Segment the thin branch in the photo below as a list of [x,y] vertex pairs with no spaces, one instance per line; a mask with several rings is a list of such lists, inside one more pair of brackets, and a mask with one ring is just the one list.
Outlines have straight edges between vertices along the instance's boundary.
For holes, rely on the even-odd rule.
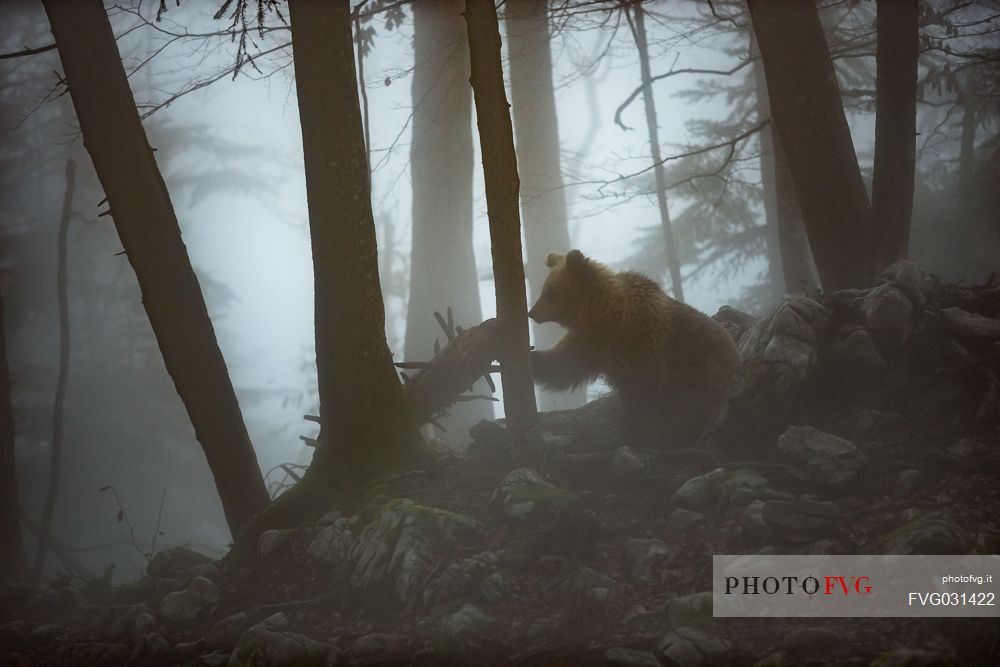
[[19,51],[0,54],[0,60],[34,55],[57,49],[55,42],[41,47],[31,48],[25,46]]

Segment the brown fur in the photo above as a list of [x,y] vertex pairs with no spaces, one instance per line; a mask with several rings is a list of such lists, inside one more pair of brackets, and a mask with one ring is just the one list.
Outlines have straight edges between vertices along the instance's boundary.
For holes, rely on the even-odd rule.
[[541,295],[528,314],[538,322],[555,322],[567,328],[568,332],[553,349],[531,353],[534,379],[553,389],[568,389],[585,384],[602,375],[619,394],[623,405],[622,428],[624,442],[657,446],[684,447],[693,443],[723,406],[739,361],[734,341],[719,324],[694,308],[670,298],[655,282],[637,272],[616,272],[572,249],[565,257],[551,252],[546,261],[551,270]]

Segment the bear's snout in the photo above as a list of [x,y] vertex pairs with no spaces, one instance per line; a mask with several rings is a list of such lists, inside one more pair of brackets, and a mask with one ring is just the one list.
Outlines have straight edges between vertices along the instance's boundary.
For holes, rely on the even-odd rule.
[[535,322],[541,324],[550,321],[550,317],[548,319],[540,306],[540,302],[537,302],[528,312],[528,317]]

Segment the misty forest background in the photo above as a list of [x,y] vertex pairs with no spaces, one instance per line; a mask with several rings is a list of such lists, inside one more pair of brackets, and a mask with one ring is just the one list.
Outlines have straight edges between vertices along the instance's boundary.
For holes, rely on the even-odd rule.
[[[525,268],[531,302],[545,276],[544,254],[574,247],[617,268],[637,269],[661,281],[668,291],[711,315],[724,303],[758,315],[783,294],[820,289],[785,156],[805,149],[775,143],[764,71],[744,2],[506,2],[497,9],[520,175]],[[34,0],[8,0],[0,6],[0,275],[15,432],[16,489],[26,552],[34,563],[40,524],[51,522],[50,573],[71,563],[93,575],[115,561],[118,581],[138,577],[152,548],[185,543],[219,555],[232,539],[215,482],[160,350],[81,131],[44,5]],[[253,2],[243,22],[238,8],[200,2],[133,2],[105,5],[139,116],[162,174],[270,497],[303,476],[319,427],[302,416],[320,413],[313,282],[303,129],[339,131],[338,116],[300,110],[296,82],[309,63],[331,58],[305,36],[293,62],[294,11],[267,12],[259,29]],[[452,307],[456,324],[474,325],[497,311],[463,2],[363,2],[351,16],[358,91],[367,148],[387,343],[395,361],[429,360],[441,332],[433,313]],[[972,284],[990,281],[1000,255],[998,92],[1000,4],[941,1],[919,3],[915,165],[908,256],[938,279]],[[876,158],[876,2],[821,1],[819,15],[861,175],[869,192]],[[503,414],[504,403],[460,403],[439,429],[424,427],[424,434],[460,448],[471,423]],[[539,410],[579,406],[585,396],[538,395]],[[534,345],[545,349],[560,335],[554,324],[532,331]],[[353,349],[351,336],[336,334],[326,345]],[[856,258],[826,256],[822,261],[847,266]],[[854,235],[848,223],[833,234]],[[53,469],[53,441],[61,454]],[[474,393],[490,393],[481,380]]]

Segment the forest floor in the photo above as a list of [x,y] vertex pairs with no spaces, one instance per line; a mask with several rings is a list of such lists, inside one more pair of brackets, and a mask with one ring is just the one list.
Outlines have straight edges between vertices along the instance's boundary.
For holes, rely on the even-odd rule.
[[[155,555],[144,581],[116,588],[62,579],[44,587],[0,586],[0,665],[300,665],[756,665],[876,665],[880,667],[1000,664],[1000,618],[714,618],[712,614],[712,556],[716,554],[1000,554],[1000,393],[1000,297],[995,289],[928,289],[894,353],[878,337],[896,334],[870,313],[887,308],[867,291],[854,294],[846,311],[843,293],[826,298],[806,374],[799,373],[794,405],[782,413],[780,429],[746,434],[747,443],[690,450],[639,451],[623,447],[617,436],[619,406],[612,395],[575,411],[542,414],[544,463],[536,470],[511,463],[503,422],[484,422],[474,428],[467,452],[440,454],[433,466],[372,485],[363,496],[300,528],[264,533],[253,561],[212,560],[180,547]],[[737,327],[746,369],[761,337],[773,344],[789,332],[781,317],[769,317]],[[759,375],[743,376],[739,390],[762,392]],[[875,343],[858,345],[858,331]]]

